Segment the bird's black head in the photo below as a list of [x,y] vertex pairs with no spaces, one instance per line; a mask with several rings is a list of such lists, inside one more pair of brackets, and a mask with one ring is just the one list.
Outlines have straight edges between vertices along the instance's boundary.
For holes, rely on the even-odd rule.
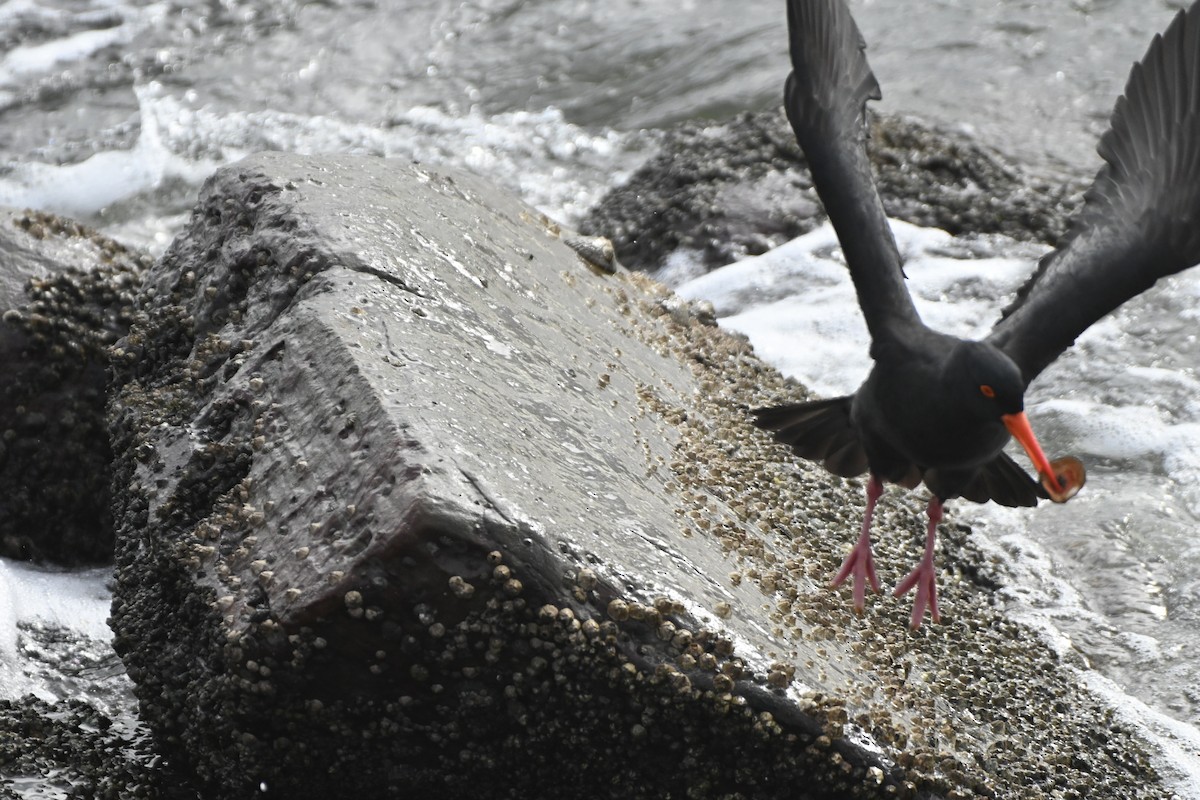
[[961,341],[952,344],[942,375],[942,388],[955,404],[955,409],[949,413],[956,415],[960,421],[973,420],[988,428],[997,421],[1019,442],[1036,468],[1046,495],[1056,502],[1064,502],[1074,495],[1083,484],[1085,478],[1082,464],[1075,458],[1064,458],[1050,463],[1036,438],[1023,409],[1025,382],[1020,370],[1012,359],[996,347],[985,342]]
[[955,399],[955,404],[981,419],[997,420],[1003,416],[1017,414],[1023,411],[1024,380],[1018,367],[1007,355],[991,344],[975,341],[960,341],[953,346],[943,374],[947,395]]

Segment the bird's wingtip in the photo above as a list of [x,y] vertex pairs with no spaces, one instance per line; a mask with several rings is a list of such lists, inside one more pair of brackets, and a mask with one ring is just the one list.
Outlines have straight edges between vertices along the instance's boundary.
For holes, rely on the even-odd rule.
[[1084,225],[1094,224],[1088,213],[1090,207],[1107,216],[1119,213],[1138,224],[1141,235],[1153,241],[1156,257],[1164,261],[1162,275],[1200,263],[1200,1],[1177,13],[1165,31],[1153,38],[1143,58],[1132,67],[1123,93],[1115,103],[1108,128],[1096,147],[1105,164],[1086,196],[1085,209],[1079,221]]
[[837,119],[839,127],[849,124],[865,124],[865,105],[867,100],[881,100],[881,88],[866,59],[866,42],[843,0],[791,0],[788,4],[789,45],[793,69],[785,85],[785,103],[789,117],[800,138],[808,128],[824,128],[832,118]]

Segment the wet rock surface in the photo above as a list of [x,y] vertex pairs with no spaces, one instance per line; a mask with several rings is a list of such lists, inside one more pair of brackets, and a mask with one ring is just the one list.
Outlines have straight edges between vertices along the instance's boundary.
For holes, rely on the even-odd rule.
[[[579,225],[583,231],[612,238],[620,260],[630,267],[655,272],[676,249],[693,252],[707,269],[765,251],[813,229],[826,219],[802,155],[782,110],[741,115],[725,122],[689,122],[668,133],[659,152],[623,185],[610,191]],[[1030,175],[995,151],[960,133],[933,128],[913,119],[872,114],[869,150],[878,186],[888,216],[954,233],[1000,234],[1054,245],[1063,234],[1071,212],[1080,204],[1086,176]]]
[[[1003,568],[975,549],[964,529],[947,526],[941,553],[943,624],[909,632],[906,603],[875,598],[862,618],[825,585],[859,521],[862,490],[799,461],[748,422],[746,408],[803,391],[757,360],[744,341],[713,327],[711,308],[686,304],[646,277],[597,270],[566,244],[571,235],[477,179],[384,160],[263,155],[221,171],[207,185],[189,228],[147,278],[135,327],[112,353],[117,382],[110,406],[115,455],[117,578],[112,617],[116,647],[137,687],[143,717],[169,761],[186,765],[206,795],[513,797],[685,797],[1167,797],[1146,745],[1083,686],[1076,669],[995,605]],[[918,502],[890,497],[877,518],[879,572],[902,575],[924,535]]]
[[0,389],[0,556],[73,565],[111,561],[113,542],[108,492],[110,455],[105,417],[108,347],[127,331],[134,286],[151,260],[71,220],[35,212],[0,211],[0,252],[4,253],[0,279],[0,361],[5,367]]
[[196,794],[157,757],[155,747],[146,730],[115,723],[112,717],[83,701],[46,702],[33,696],[20,701],[0,700],[0,798],[158,798],[176,800],[195,798]]
[[[678,534],[691,528],[671,494],[677,417],[698,389],[687,364],[665,352],[665,322],[645,320],[662,341],[652,344],[635,336],[643,290],[616,275],[601,277],[562,241],[558,228],[477,180],[372,160],[322,160],[263,155],[221,173],[208,185],[191,228],[147,280],[144,319],[113,354],[128,370],[113,405],[120,499],[117,585],[112,613],[117,645],[138,688],[143,716],[164,742],[178,741],[203,783],[223,797],[264,785],[290,798],[439,791],[445,796],[478,796],[482,782],[501,796],[559,793],[595,780],[622,797],[658,797],[689,785],[791,795],[797,780],[822,775],[823,794],[858,785],[873,767],[876,789],[901,783],[861,747],[824,733],[823,700],[804,713],[777,699],[769,703],[789,727],[732,690],[755,675],[706,608],[729,594],[715,577],[723,556],[710,542]],[[763,749],[752,778],[739,777],[743,739]]]

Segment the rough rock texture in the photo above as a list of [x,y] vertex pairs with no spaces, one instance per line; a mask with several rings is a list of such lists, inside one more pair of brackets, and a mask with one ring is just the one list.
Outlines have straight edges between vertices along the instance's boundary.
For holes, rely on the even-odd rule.
[[20,701],[0,700],[0,798],[78,798],[82,800],[149,798],[157,800],[194,800],[196,793],[156,755],[153,743],[145,730],[128,729],[91,705],[75,700],[51,703],[29,696]]
[[[698,252],[704,264],[713,269],[747,255],[756,255],[815,228],[825,217],[795,138],[781,110],[743,115],[724,123],[689,122],[667,134],[660,152],[635,173],[627,183],[610,191],[580,224],[583,231],[612,238],[620,261],[633,268],[656,271],[677,248]],[[938,227],[952,233],[996,233],[1053,244],[1063,235],[1070,214],[1080,201],[1084,185],[1080,179],[1043,178],[1025,174],[995,151],[961,135],[928,127],[912,119],[872,115],[870,150],[879,189],[889,215],[918,225]]]
[[113,543],[108,491],[110,455],[105,417],[107,348],[127,331],[133,287],[151,260],[73,221],[35,212],[0,211],[0,359],[4,375],[0,388],[0,556],[70,564],[110,562]]
[[[908,632],[906,603],[876,599],[861,619],[824,586],[858,522],[861,490],[798,461],[747,422],[745,407],[785,393],[799,394],[737,340],[712,326],[710,309],[689,306],[641,276],[599,274],[562,241],[564,233],[478,179],[379,160],[263,155],[223,170],[207,184],[190,226],[148,277],[138,321],[113,355],[119,387],[110,406],[116,460],[117,582],[111,622],[147,721],[168,757],[192,770],[208,797],[244,797],[262,787],[279,797],[607,797],[1166,797],[1143,744],[1079,684],[1071,665],[991,605],[999,573],[957,528],[945,531],[942,624]],[[900,574],[923,533],[917,504],[889,502],[877,522],[879,572]]]

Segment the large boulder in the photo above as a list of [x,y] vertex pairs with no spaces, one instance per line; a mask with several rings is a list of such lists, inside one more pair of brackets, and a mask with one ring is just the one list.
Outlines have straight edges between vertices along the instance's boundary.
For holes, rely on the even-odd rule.
[[[646,278],[613,271],[557,226],[477,178],[384,160],[263,154],[222,170],[206,185],[190,225],[147,278],[136,325],[113,352],[116,382],[110,408],[115,456],[117,576],[112,615],[116,646],[136,684],[143,717],[170,761],[188,768],[209,797],[568,797],[785,797],[1026,796],[1166,796],[1142,743],[1088,692],[1050,649],[998,611],[986,586],[1001,579],[960,530],[948,530],[942,625],[908,632],[904,605],[880,600],[860,619],[823,586],[857,524],[860,491],[799,462],[747,422],[745,407],[785,393],[803,394],[712,324],[711,310],[686,304]],[[922,533],[916,507],[891,505],[880,513],[879,570],[899,572]]]

